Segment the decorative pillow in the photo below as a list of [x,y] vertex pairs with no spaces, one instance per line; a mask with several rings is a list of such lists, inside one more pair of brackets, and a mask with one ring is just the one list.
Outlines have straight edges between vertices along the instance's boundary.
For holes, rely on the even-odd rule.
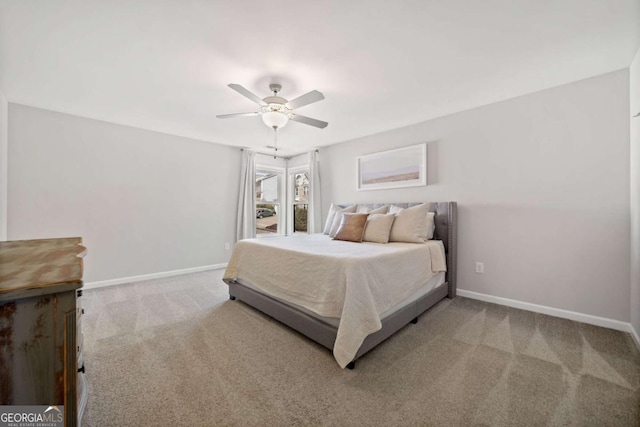
[[342,219],[344,213],[354,213],[356,209],[356,205],[353,205],[346,208],[342,209],[338,207],[337,208],[332,225],[329,232],[330,237],[334,238],[336,234],[341,223]]
[[428,212],[427,217],[428,227],[427,240],[431,240],[433,238],[435,231],[435,212]]
[[395,214],[370,214],[367,220],[362,240],[365,241],[379,243],[388,243],[391,228],[395,219]]
[[329,210],[326,222],[323,231],[324,234],[330,234],[331,229],[337,212],[355,212],[356,205],[351,206],[343,209],[336,205],[332,204]]
[[364,205],[358,205],[358,207],[356,211],[356,213],[369,213],[370,215],[377,214],[386,214],[389,208],[387,205],[371,210],[366,206]]
[[336,212],[338,208],[333,204],[331,204],[323,230],[324,235],[325,234],[329,234]]
[[396,205],[391,205],[390,207],[389,205],[388,213],[392,213],[395,214],[403,210],[405,208],[402,208]]
[[336,240],[342,240],[356,242],[361,242],[363,237],[364,228],[367,221],[368,213],[342,213],[342,220],[338,230],[334,238]]
[[421,204],[407,209],[397,208],[399,209],[395,214],[396,217],[394,221],[390,232],[389,241],[394,242],[423,243],[433,236],[432,226],[433,224],[433,213],[431,213],[431,219],[429,219],[428,213],[429,205],[425,204]]

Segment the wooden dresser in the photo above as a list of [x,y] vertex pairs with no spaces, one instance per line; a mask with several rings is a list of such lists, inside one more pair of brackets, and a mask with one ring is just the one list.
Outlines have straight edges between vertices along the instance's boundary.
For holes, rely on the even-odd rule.
[[80,304],[82,292],[83,257],[87,250],[82,244],[82,237],[0,242],[0,405],[64,405],[65,426],[79,426],[87,397],[82,348],[81,320],[83,311]]

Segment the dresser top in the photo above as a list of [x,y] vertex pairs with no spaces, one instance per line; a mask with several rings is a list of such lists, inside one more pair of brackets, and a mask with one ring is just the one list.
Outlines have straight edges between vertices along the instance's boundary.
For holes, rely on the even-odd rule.
[[82,287],[83,263],[82,257],[86,254],[86,249],[82,244],[82,237],[60,238],[0,242],[0,294],[29,289],[46,287],[59,284],[77,283],[78,287]]

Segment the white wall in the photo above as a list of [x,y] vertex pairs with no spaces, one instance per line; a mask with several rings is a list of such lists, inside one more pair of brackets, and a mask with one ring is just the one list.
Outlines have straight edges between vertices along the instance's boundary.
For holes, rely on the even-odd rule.
[[289,159],[288,163],[288,167],[292,168],[300,166],[308,166],[309,162],[309,154],[310,153],[306,152],[305,153],[299,154]]
[[281,168],[286,168],[286,162],[284,158],[280,157],[274,157],[273,155],[269,155],[260,153],[256,153],[256,158],[255,160],[256,164],[263,166],[271,166]]
[[8,183],[8,101],[4,95],[0,90],[0,241],[7,239],[7,205]]
[[9,192],[8,235],[11,240],[49,237],[82,236],[89,251],[85,259],[85,282],[93,282],[204,266],[226,262],[231,252],[224,250],[224,242],[234,242],[240,156],[238,149],[9,103]]
[[[640,117],[630,118],[631,158],[631,257],[631,292],[630,303],[631,323],[635,331],[636,339],[640,336]],[[630,117],[640,112],[640,50],[639,50],[630,68]]]
[[[629,318],[630,273],[629,134],[629,86],[628,69],[593,78],[418,124],[324,148],[321,169],[323,184],[323,204],[357,202],[457,201],[459,205],[459,248],[458,285],[460,289],[627,322]],[[360,192],[356,190],[356,157],[364,154],[427,141],[428,145],[428,187]],[[485,262],[485,274],[475,274],[474,261]]]

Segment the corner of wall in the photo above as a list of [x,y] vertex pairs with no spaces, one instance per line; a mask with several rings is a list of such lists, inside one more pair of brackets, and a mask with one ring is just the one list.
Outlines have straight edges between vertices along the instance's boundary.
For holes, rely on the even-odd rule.
[[640,116],[636,116],[640,111],[640,50],[638,50],[633,61],[630,66],[629,71],[630,113],[630,216],[631,220],[630,229],[630,264],[631,268],[630,275],[630,320],[635,340],[640,348],[640,340],[639,336],[640,330]]
[[0,241],[7,240],[8,208],[8,102],[2,91],[0,91]]

